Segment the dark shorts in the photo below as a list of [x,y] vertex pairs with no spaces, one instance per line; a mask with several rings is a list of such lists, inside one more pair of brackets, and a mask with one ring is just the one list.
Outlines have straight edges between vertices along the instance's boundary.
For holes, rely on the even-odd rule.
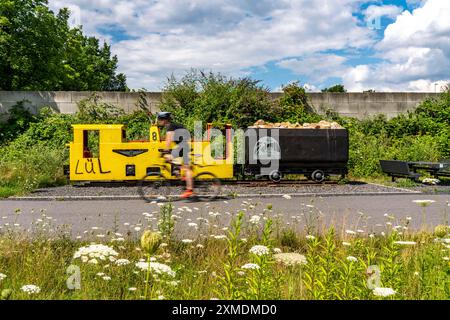
[[177,158],[183,158],[183,165],[190,165],[190,148],[189,144],[185,142],[182,142],[176,146],[177,147],[172,150],[171,154],[174,159]]

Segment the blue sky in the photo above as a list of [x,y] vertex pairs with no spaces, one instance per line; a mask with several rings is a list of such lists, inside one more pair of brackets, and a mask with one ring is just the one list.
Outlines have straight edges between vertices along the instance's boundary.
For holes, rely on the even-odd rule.
[[249,76],[260,81],[274,91],[279,91],[282,85],[297,80],[313,92],[338,83],[343,83],[349,91],[360,91],[372,89],[379,91],[434,91],[450,81],[450,0],[280,0],[275,2],[267,0],[252,1],[232,0],[67,0],[49,0],[50,6],[56,10],[66,5],[72,10],[72,24],[82,24],[86,34],[98,37],[110,43],[114,54],[118,54],[120,71],[127,75],[130,87],[157,91],[163,87],[166,78],[173,73],[179,77],[191,68],[217,72],[234,77]]

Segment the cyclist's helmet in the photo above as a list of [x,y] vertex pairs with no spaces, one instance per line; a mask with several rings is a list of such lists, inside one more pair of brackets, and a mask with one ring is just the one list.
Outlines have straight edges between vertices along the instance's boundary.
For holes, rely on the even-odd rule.
[[160,120],[171,120],[171,118],[172,116],[170,112],[161,112],[157,113],[157,119]]

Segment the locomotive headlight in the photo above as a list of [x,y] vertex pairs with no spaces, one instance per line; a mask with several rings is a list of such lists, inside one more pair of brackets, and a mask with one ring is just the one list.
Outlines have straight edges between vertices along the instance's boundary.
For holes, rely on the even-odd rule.
[[126,165],[126,175],[127,177],[132,176],[136,176],[136,174],[135,165]]

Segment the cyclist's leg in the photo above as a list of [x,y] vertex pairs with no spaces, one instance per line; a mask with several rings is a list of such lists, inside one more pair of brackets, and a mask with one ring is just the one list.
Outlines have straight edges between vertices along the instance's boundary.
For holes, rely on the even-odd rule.
[[181,196],[184,198],[190,197],[193,193],[194,184],[193,183],[193,174],[192,169],[190,165],[190,147],[188,143],[182,142],[174,149],[173,148],[172,156],[175,158],[183,157],[183,169],[185,173],[186,185],[186,192]]
[[185,170],[186,182],[186,189],[189,191],[193,191],[194,187],[193,178],[193,174],[191,166],[190,151],[190,147],[188,143],[183,142],[181,143],[183,162],[183,169]]

